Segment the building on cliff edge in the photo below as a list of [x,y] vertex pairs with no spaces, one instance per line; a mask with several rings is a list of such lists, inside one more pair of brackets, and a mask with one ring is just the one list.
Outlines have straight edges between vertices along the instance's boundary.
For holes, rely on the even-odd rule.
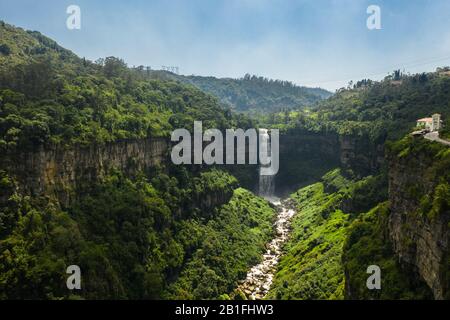
[[436,113],[431,116],[433,117],[418,119],[417,122],[417,127],[424,129],[431,132],[439,131],[441,129],[442,125],[441,115]]

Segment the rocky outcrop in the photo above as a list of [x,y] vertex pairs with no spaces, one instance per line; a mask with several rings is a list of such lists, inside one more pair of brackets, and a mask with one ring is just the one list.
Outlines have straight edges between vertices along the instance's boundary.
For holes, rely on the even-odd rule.
[[391,213],[389,217],[389,235],[393,244],[394,250],[401,264],[411,267],[420,275],[432,291],[436,299],[444,299],[449,288],[447,283],[449,247],[449,211],[443,212],[434,217],[430,217],[426,214],[420,212],[420,200],[425,195],[432,195],[435,187],[438,182],[440,172],[434,168],[434,157],[424,152],[399,157],[395,155],[389,155],[388,159],[389,167],[389,196]]
[[162,138],[149,138],[147,139],[121,141],[99,145],[93,144],[87,147],[77,146],[70,148],[66,148],[59,146],[39,146],[34,150],[26,152],[10,152],[1,156],[0,161],[0,167],[14,177],[19,183],[20,187],[25,193],[38,196],[42,195],[54,197],[63,205],[69,204],[74,197],[74,191],[100,178],[114,167],[130,175],[134,175],[140,170],[145,170],[164,162],[167,158],[169,142]]

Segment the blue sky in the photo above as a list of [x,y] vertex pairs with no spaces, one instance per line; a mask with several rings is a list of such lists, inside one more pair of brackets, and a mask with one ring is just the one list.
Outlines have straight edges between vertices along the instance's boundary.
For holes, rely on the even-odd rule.
[[[158,69],[163,65],[179,66],[181,74],[211,75],[221,77],[241,77],[246,73],[293,81],[299,85],[318,86],[333,90],[345,85],[350,80],[356,80],[366,77],[379,79],[397,67],[412,72],[430,71],[441,65],[450,65],[450,0],[211,0],[130,0],[126,1],[108,0],[39,0],[0,0],[0,19],[26,29],[38,30],[79,55],[93,60],[110,55],[121,57],[130,65],[149,65]],[[368,30],[366,26],[367,15],[366,8],[372,4],[381,6],[382,30]],[[81,7],[81,30],[67,30],[66,25],[66,9],[71,3]]]

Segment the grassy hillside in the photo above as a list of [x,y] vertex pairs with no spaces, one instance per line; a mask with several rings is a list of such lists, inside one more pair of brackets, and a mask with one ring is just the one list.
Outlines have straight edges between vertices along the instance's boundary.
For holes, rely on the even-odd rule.
[[337,169],[326,174],[321,181],[301,189],[290,196],[297,204],[298,213],[292,220],[292,235],[285,247],[286,254],[281,258],[277,274],[274,280],[274,284],[269,294],[269,298],[284,299],[344,299],[344,271],[341,261],[343,249],[351,222],[359,213],[387,196],[384,192],[378,192],[381,177],[367,177],[362,180],[355,181],[351,177]]
[[[347,287],[346,298],[351,299],[380,299],[384,300],[401,299],[431,299],[432,296],[430,291],[423,282],[417,279],[411,270],[406,271],[400,267],[396,258],[392,250],[392,245],[386,237],[387,227],[387,217],[389,214],[389,202],[381,203],[380,204],[354,221],[349,228],[342,258],[343,266],[347,275]],[[368,290],[366,284],[368,275],[364,266],[375,265],[379,266],[382,271],[381,286],[382,290]]]
[[[392,213],[392,207],[388,201],[386,173],[356,180],[346,172],[335,170],[325,175],[321,181],[301,189],[290,196],[297,202],[298,214],[293,218],[291,238],[285,246],[286,253],[282,258],[268,298],[287,299],[433,299],[431,290],[412,267],[400,262],[398,257],[394,252],[389,233],[388,219]],[[432,228],[434,222],[444,221],[443,227],[447,227],[450,198],[448,170],[450,152],[448,147],[420,138],[413,138],[409,136],[388,145],[389,154],[396,159],[410,159],[409,164],[399,168],[404,176],[410,176],[409,180],[392,182],[403,192],[390,192],[389,196],[411,211],[405,212],[411,219],[401,225],[399,229],[404,233],[402,240],[405,244],[409,244],[411,252],[415,252],[416,245],[415,241],[421,241],[419,234],[420,223],[424,223],[423,228]],[[368,265],[378,265],[382,271],[382,290],[368,290],[366,284],[368,276],[367,270]],[[444,254],[442,269],[444,273],[442,281],[448,281],[448,260]],[[421,184],[416,183],[416,176],[422,177]],[[446,244],[446,238],[435,240]],[[415,226],[411,221],[418,221]],[[448,235],[444,228],[443,235]],[[429,240],[431,246],[434,240]]]
[[[236,189],[229,203],[221,207],[214,218],[209,221],[200,229],[198,224],[195,220],[185,221],[186,226],[189,226],[186,232],[182,231],[181,237],[188,237],[199,244],[193,253],[191,258],[185,264],[178,278],[170,285],[166,298],[173,299],[199,299],[225,297],[235,288],[238,280],[244,279],[250,266],[256,265],[260,261],[265,250],[265,245],[273,236],[272,224],[275,217],[275,210],[264,200],[255,196],[245,189]],[[199,235],[198,239],[192,238],[193,234]],[[197,230],[193,233],[188,233],[188,230]]]
[[15,66],[37,61],[44,56],[54,61],[58,61],[62,64],[75,66],[81,62],[81,59],[70,51],[59,46],[56,42],[36,31],[28,31],[15,27],[0,20],[0,70],[4,71],[10,69]]
[[349,216],[340,210],[335,210],[336,200],[335,195],[328,195],[324,193],[324,187],[321,182],[302,189],[292,196],[298,203],[299,214],[294,218],[292,225],[293,231],[291,238],[285,249],[287,253],[281,259],[272,290],[269,294],[269,298],[284,299],[339,299],[343,297],[344,274],[340,263],[342,248],[345,238],[345,234]]
[[[343,263],[347,277],[347,298],[355,299],[433,299],[433,293],[418,273],[417,264],[403,262],[400,267],[398,255],[394,253],[392,241],[392,232],[401,238],[396,247],[401,243],[404,256],[405,249],[422,258],[427,256],[427,251],[448,241],[448,219],[450,204],[449,172],[450,162],[450,149],[443,145],[420,138],[407,137],[387,145],[387,151],[390,164],[390,187],[389,202],[383,202],[360,216],[352,222],[344,248]],[[425,267],[434,273],[439,281],[447,284],[443,286],[448,288],[449,280],[448,274],[449,262],[445,255],[445,248],[443,246],[444,258],[437,263],[427,258]],[[382,290],[369,291],[366,287],[367,274],[362,266],[373,265],[379,265],[382,271]],[[442,222],[441,233],[436,232],[436,239],[429,240],[421,250],[418,242],[425,241],[420,231],[431,229]],[[391,217],[404,215],[400,221]],[[436,272],[437,266],[443,271]]]

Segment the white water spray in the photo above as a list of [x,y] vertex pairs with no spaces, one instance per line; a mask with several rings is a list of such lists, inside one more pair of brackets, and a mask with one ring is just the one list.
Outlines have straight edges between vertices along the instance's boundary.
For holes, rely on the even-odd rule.
[[[271,201],[273,200],[276,201],[274,194],[275,192],[275,174],[267,175],[262,175],[261,172],[262,167],[269,168],[270,164],[268,165],[261,165],[260,169],[259,180],[259,188],[258,192],[260,196]],[[265,150],[269,156],[271,153],[271,144],[269,143],[270,137],[267,129],[259,129],[260,141],[260,146],[267,146],[267,150]]]

